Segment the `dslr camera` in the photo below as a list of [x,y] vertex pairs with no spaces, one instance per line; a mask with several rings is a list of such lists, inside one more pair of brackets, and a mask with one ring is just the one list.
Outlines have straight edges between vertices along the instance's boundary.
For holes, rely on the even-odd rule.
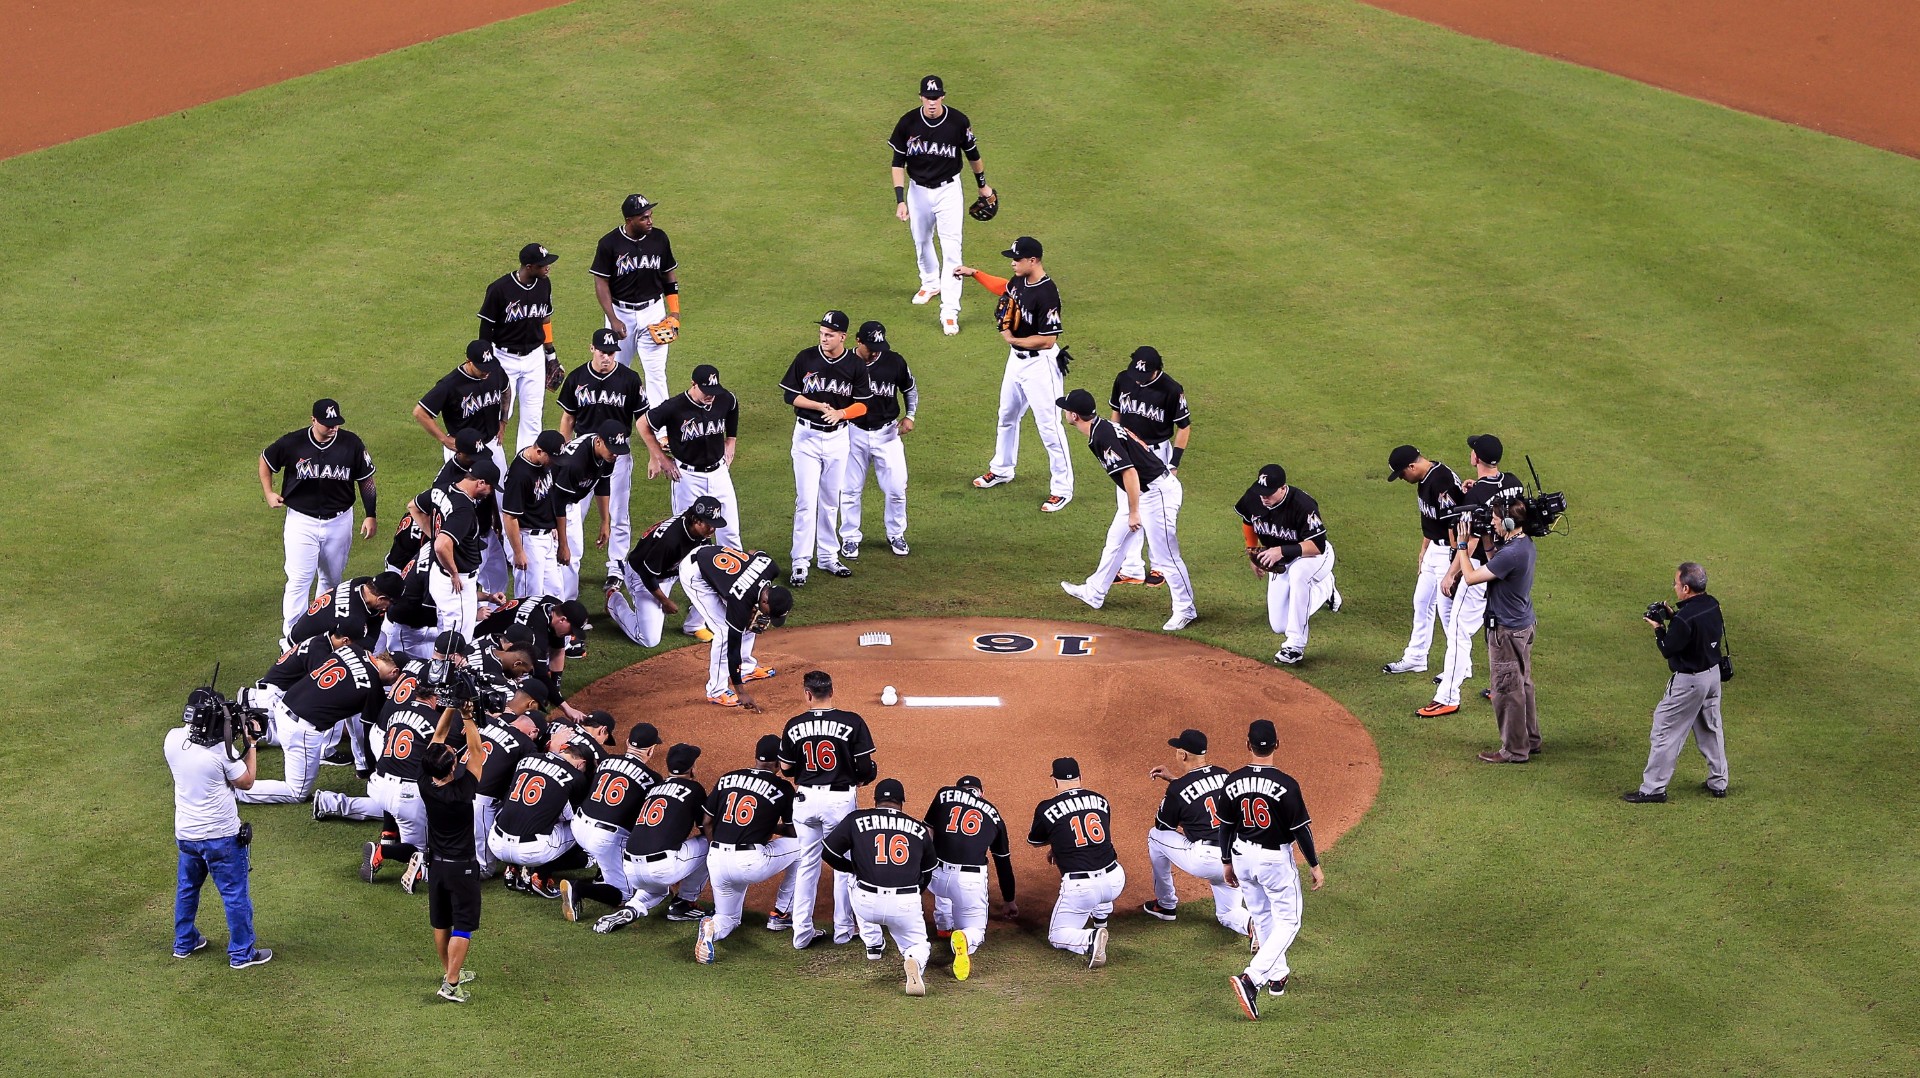
[[1648,620],[1663,624],[1672,619],[1674,611],[1670,605],[1663,601],[1657,601],[1648,605],[1644,616]]

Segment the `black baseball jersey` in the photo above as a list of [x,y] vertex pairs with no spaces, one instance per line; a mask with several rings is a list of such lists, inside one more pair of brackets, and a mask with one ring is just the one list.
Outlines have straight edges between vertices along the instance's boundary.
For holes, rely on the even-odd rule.
[[[1523,496],[1525,491],[1524,483],[1511,472],[1500,472],[1493,476],[1479,477],[1462,484],[1462,488],[1456,499],[1456,506],[1488,505],[1496,500]],[[1475,542],[1470,553],[1474,562],[1484,565],[1487,560],[1487,549],[1485,545]]]
[[436,706],[414,700],[389,711],[384,720],[385,733],[380,757],[376,764],[376,771],[407,781],[420,781],[423,777],[422,768],[426,747],[432,740],[441,710]]
[[509,715],[488,720],[477,727],[481,740],[480,750],[484,756],[483,765],[478,794],[498,798],[506,796],[519,761],[540,750],[534,739],[508,724]]
[[642,304],[665,294],[673,288],[665,275],[677,268],[667,233],[656,227],[644,232],[637,238],[628,237],[622,225],[612,230],[600,239],[590,269],[592,275],[607,279],[612,299],[621,303]]
[[596,771],[600,763],[612,758],[603,742],[585,728],[575,727],[565,744],[584,750],[594,764]]
[[449,436],[466,429],[476,430],[484,442],[491,442],[500,435],[503,415],[503,403],[509,387],[505,372],[497,365],[489,364],[478,378],[470,375],[463,364],[440,379],[417,403],[437,416]]
[[871,431],[880,429],[903,414],[900,397],[906,398],[905,412],[912,413],[917,405],[918,395],[914,378],[903,356],[891,350],[881,350],[865,365],[870,394],[866,414],[853,421],[856,427]]
[[710,395],[705,406],[695,402],[688,393],[683,392],[650,409],[646,420],[657,435],[663,438],[663,445],[680,465],[708,472],[725,460],[726,440],[737,437],[739,420],[737,398],[724,388],[702,390]]
[[1208,765],[1190,771],[1170,781],[1168,789],[1156,814],[1154,824],[1156,829],[1182,832],[1189,840],[1212,842],[1218,840],[1220,791],[1229,773],[1221,767]]
[[502,513],[517,520],[522,530],[551,531],[556,529],[558,512],[553,495],[552,467],[533,464],[522,451],[514,457],[509,465],[502,489],[499,508]]
[[689,525],[689,512],[660,521],[642,535],[627,556],[626,563],[640,578],[644,587],[662,586],[663,594],[678,577],[680,565],[693,551],[701,547],[716,544],[712,536],[702,539],[694,535]]
[[1316,542],[1324,552],[1328,544],[1326,530],[1318,512],[1317,502],[1302,489],[1289,486],[1286,497],[1270,508],[1261,502],[1262,489],[1257,485],[1248,489],[1234,509],[1252,529],[1262,548],[1289,543]]
[[479,338],[497,345],[499,349],[512,354],[524,355],[542,347],[545,339],[543,324],[550,319],[553,311],[550,279],[541,275],[525,286],[518,280],[517,271],[512,271],[487,286],[479,314]]
[[361,589],[372,583],[372,577],[361,576],[339,583],[328,593],[316,597],[303,614],[296,618],[287,635],[288,641],[297,643],[328,633],[336,633],[365,648],[372,648],[384,624],[383,616],[368,609]]
[[[940,861],[959,866],[986,866],[989,856],[1005,861],[1010,857],[1008,829],[1000,812],[978,792],[965,787],[949,786],[939,789],[927,811],[925,821],[933,833],[936,855]],[[1011,898],[1010,887],[1002,890]]]
[[305,676],[294,681],[285,691],[282,701],[288,710],[318,729],[327,730],[344,719],[360,717],[370,721],[377,716],[385,700],[385,689],[365,650],[350,643],[333,650],[323,646],[299,649],[305,660]]
[[956,109],[947,106],[938,120],[929,121],[920,107],[903,114],[887,142],[893,152],[892,165],[904,168],[911,182],[923,187],[937,187],[958,177],[961,170],[961,158],[978,161],[979,153],[976,138],[967,117]]
[[1058,336],[1064,332],[1059,292],[1055,283],[1049,276],[1043,276],[1038,283],[1028,284],[1023,277],[1015,276],[1008,282],[1007,291],[1019,312],[1019,321],[1014,330],[1014,337],[1045,336]]
[[510,600],[476,623],[474,630],[475,639],[500,636],[510,625],[520,625],[529,629],[533,638],[532,653],[537,667],[544,666],[551,653],[557,649],[564,649],[567,639],[553,629],[551,619],[552,611],[564,601],[552,595],[539,595]]
[[385,561],[388,569],[406,574],[417,560],[421,551],[426,545],[427,533],[418,516],[410,512],[402,517],[402,521],[395,529]]
[[280,493],[287,507],[310,516],[329,518],[352,508],[358,483],[374,475],[375,467],[361,439],[350,431],[340,428],[325,446],[315,442],[309,427],[287,433],[267,447],[261,455],[271,472],[282,474]]
[[1162,372],[1156,372],[1151,381],[1143,381],[1141,375],[1130,366],[1117,374],[1110,397],[1109,406],[1119,415],[1118,424],[1152,445],[1168,441],[1174,437],[1175,430],[1189,427],[1191,421],[1183,386]]
[[[836,357],[828,358],[817,345],[797,353],[780,383],[786,401],[792,405],[797,396],[803,395],[813,401],[827,404],[836,409],[844,409],[856,401],[867,402],[872,396],[866,366],[852,350],[846,350]],[[811,424],[825,425],[819,412],[795,406],[795,416]]]
[[580,815],[609,824],[625,831],[633,827],[647,792],[661,779],[658,774],[630,755],[609,755],[599,761],[595,768],[591,789],[586,801],[580,807]]
[[261,683],[285,691],[306,675],[311,668],[324,660],[314,657],[330,655],[332,651],[332,644],[326,636],[322,635],[307,639],[284,651],[261,679]]
[[550,834],[570,804],[578,808],[588,794],[591,778],[589,770],[575,766],[572,761],[556,754],[547,753],[525,756],[516,764],[507,793],[499,806],[495,824],[503,834],[523,839]]
[[428,492],[432,517],[430,530],[436,537],[444,533],[452,539],[455,566],[462,574],[475,572],[479,567],[484,549],[485,536],[479,529],[476,502],[459,489],[441,490],[435,489]]
[[1451,522],[1440,518],[1452,513],[1461,492],[1458,478],[1450,468],[1435,460],[1424,478],[1416,486],[1416,500],[1421,519],[1422,536],[1429,541],[1445,544],[1451,542]]
[[786,765],[797,786],[858,785],[872,772],[866,762],[875,748],[868,726],[859,714],[836,708],[816,708],[790,719],[782,732],[779,760]]
[[795,794],[793,785],[771,772],[752,767],[729,772],[720,778],[704,803],[703,816],[713,821],[710,835],[714,842],[760,846],[773,838],[778,827],[791,821]]
[[1028,840],[1030,846],[1052,846],[1055,867],[1062,873],[1100,870],[1117,863],[1117,856],[1111,837],[1111,806],[1104,796],[1082,787],[1059,793],[1036,806]]
[[697,830],[708,794],[703,785],[688,776],[671,776],[647,789],[631,828],[626,848],[627,855],[643,857],[679,848]]
[[1167,467],[1157,456],[1108,420],[1095,418],[1090,425],[1088,440],[1090,449],[1117,487],[1124,487],[1125,473],[1130,469],[1136,472],[1139,486],[1142,492],[1167,474]]
[[626,433],[631,435],[636,418],[647,410],[642,376],[631,367],[616,364],[612,372],[602,375],[595,371],[590,362],[578,367],[568,374],[557,395],[559,406],[572,417],[576,435],[595,431],[609,420],[618,422]]
[[[414,703],[422,691],[422,684],[429,666],[429,660],[396,654],[394,658],[399,661],[399,669],[395,680],[386,690],[387,700],[377,719],[378,725],[385,726],[400,709]],[[436,723],[438,714],[437,708],[432,714]],[[460,732],[456,725],[455,732]]]
[[552,458],[553,498],[560,511],[593,495],[610,495],[610,480],[618,459],[603,460],[596,451],[594,435],[580,434]]
[[[482,537],[501,534],[498,498],[490,496],[480,499],[476,506],[476,516]],[[448,457],[430,486],[436,489],[451,489],[453,485],[470,472],[471,468],[460,464],[456,457]],[[417,505],[430,506],[430,501],[425,494],[414,500]],[[503,469],[500,487],[504,487],[505,471]]]
[[1310,820],[1298,782],[1285,773],[1271,766],[1250,764],[1230,773],[1223,788],[1220,807],[1221,827],[1220,837],[1223,859],[1230,859],[1233,841],[1240,840],[1274,850],[1283,849],[1290,843],[1300,842],[1309,864],[1317,864],[1310,832]]
[[926,823],[894,807],[875,807],[851,812],[824,839],[823,858],[832,868],[854,874],[859,881],[875,887],[890,888],[925,887],[937,863],[932,834]]
[[761,584],[777,582],[780,576],[780,566],[765,552],[748,553],[718,546],[698,547],[691,556],[701,577],[718,595],[726,608],[727,660],[731,683],[738,687],[742,635],[748,631],[757,613]]

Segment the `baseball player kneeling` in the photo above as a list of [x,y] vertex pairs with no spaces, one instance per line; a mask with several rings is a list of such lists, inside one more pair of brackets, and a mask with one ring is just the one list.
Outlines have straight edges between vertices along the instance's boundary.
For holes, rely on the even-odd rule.
[[[682,565],[695,549],[713,544],[715,533],[727,525],[719,499],[702,494],[682,513],[658,523],[644,533],[622,563],[626,586],[633,593],[630,600],[613,577],[609,577],[605,598],[608,615],[629,639],[643,647],[653,647],[659,643],[666,618],[681,610],[670,596]],[[689,616],[694,625],[701,625],[697,611]]]
[[1080,786],[1080,767],[1074,757],[1055,758],[1051,769],[1057,794],[1036,806],[1028,840],[1031,846],[1049,846],[1048,860],[1062,873],[1061,889],[1050,921],[1048,939],[1052,946],[1088,957],[1088,969],[1102,968],[1107,962],[1108,927],[1106,923],[1125,884],[1125,874],[1111,840],[1111,805],[1105,797]]
[[708,862],[715,907],[713,915],[700,920],[694,956],[700,964],[711,964],[717,956],[717,944],[740,925],[748,888],[777,875],[781,877],[774,910],[768,915],[767,928],[772,931],[789,931],[794,884],[793,866],[800,854],[800,844],[793,834],[794,787],[772,771],[779,753],[780,737],[768,733],[757,741],[754,765],[721,776],[701,809],[709,843]]
[[1167,742],[1177,753],[1174,767],[1155,766],[1148,776],[1170,784],[1147,837],[1155,898],[1141,907],[1144,913],[1163,921],[1175,921],[1178,902],[1172,871],[1174,866],[1209,883],[1214,896],[1217,921],[1242,936],[1249,935],[1249,911],[1239,890],[1226,884],[1218,832],[1221,792],[1228,775],[1225,769],[1207,763],[1208,739],[1202,731],[1189,729]]
[[[628,730],[626,755],[608,756],[596,764],[591,791],[576,815],[574,832],[577,841],[598,868],[601,878],[595,882],[559,881],[563,917],[576,922],[581,901],[590,898],[619,910],[631,898],[634,888],[625,871],[625,853],[646,793],[662,779],[649,765],[662,739],[652,723],[638,722]],[[589,716],[589,724],[600,723],[610,731],[612,716],[598,710]]]
[[283,749],[284,779],[258,781],[235,795],[243,803],[299,803],[311,798],[323,755],[338,739],[342,721],[357,722],[369,712],[376,714],[386,698],[385,687],[397,679],[399,667],[385,654],[371,655],[340,637],[321,634],[282,656],[266,680],[284,691],[271,705],[272,741]]
[[925,823],[903,812],[904,787],[897,779],[881,779],[875,788],[875,807],[849,813],[826,838],[823,857],[833,869],[854,876],[853,907],[862,922],[890,932],[904,960],[906,994],[925,996],[923,972],[931,955],[920,897],[936,866],[932,832]]
[[692,775],[701,750],[697,745],[675,744],[666,754],[668,777],[648,790],[628,839],[623,862],[624,873],[632,891],[625,905],[595,922],[594,931],[605,935],[655,910],[673,894],[666,916],[669,921],[699,921],[705,915],[695,903],[708,880],[707,859],[710,841],[698,830],[708,791]]
[[983,796],[981,779],[968,774],[937,792],[924,819],[933,833],[937,863],[928,886],[934,897],[933,914],[935,930],[948,937],[953,954],[953,971],[956,979],[965,980],[970,974],[970,956],[983,944],[988,920],[987,859],[992,856],[1003,901],[1003,915],[1012,921],[1018,914],[1007,827],[997,808]]
[[579,850],[571,825],[575,805],[587,795],[594,763],[591,751],[570,743],[553,752],[528,756],[517,763],[506,797],[500,805],[488,838],[488,847],[495,859],[524,870],[529,890],[542,897],[559,899],[561,892],[552,874],[585,865],[586,855]]

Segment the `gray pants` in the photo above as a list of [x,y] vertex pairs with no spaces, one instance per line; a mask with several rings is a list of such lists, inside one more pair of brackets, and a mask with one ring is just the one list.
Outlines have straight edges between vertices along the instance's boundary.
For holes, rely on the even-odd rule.
[[1728,784],[1728,767],[1722,730],[1720,672],[1717,666],[1700,673],[1676,673],[1671,676],[1666,692],[1653,713],[1649,756],[1639,791],[1648,794],[1664,792],[1672,778],[1678,757],[1685,745],[1689,730],[1693,733],[1697,747],[1707,761],[1709,770],[1707,786],[1724,790]]

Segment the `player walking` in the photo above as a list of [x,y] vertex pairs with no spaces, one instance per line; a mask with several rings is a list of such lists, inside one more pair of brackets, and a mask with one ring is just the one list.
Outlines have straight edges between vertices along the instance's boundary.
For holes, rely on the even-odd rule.
[[546,430],[516,454],[509,467],[499,504],[507,547],[514,570],[514,593],[519,596],[557,595],[562,593],[566,583],[559,564],[560,541],[567,522],[553,495],[552,459],[566,444],[558,431]]
[[1062,874],[1061,888],[1051,918],[1048,938],[1051,946],[1087,956],[1089,970],[1103,967],[1107,960],[1108,929],[1106,923],[1125,884],[1125,875],[1111,840],[1111,805],[1104,796],[1082,787],[1080,766],[1073,757],[1055,758],[1051,771],[1057,794],[1036,806],[1028,838],[1030,846],[1050,846],[1048,859]]
[[625,851],[648,793],[662,778],[649,766],[662,740],[652,723],[637,722],[627,731],[627,754],[603,758],[596,764],[591,790],[575,816],[574,833],[580,845],[599,869],[601,880],[591,883],[560,880],[562,914],[570,922],[578,919],[579,902],[590,898],[619,910],[632,897],[634,886],[625,873]]
[[[1110,396],[1111,422],[1139,441],[1166,465],[1170,476],[1176,476],[1190,436],[1191,419],[1183,386],[1163,373],[1163,361],[1156,349],[1143,345],[1132,352],[1129,365],[1117,375]],[[1164,575],[1143,561],[1144,530],[1130,532],[1124,542],[1122,563],[1115,584],[1165,585]],[[1169,488],[1173,511],[1177,514],[1183,499],[1183,489],[1177,485]],[[1122,503],[1125,499],[1124,492],[1118,493]]]
[[667,396],[666,366],[669,347],[680,329],[680,300],[675,260],[666,232],[653,226],[653,213],[658,204],[637,193],[626,196],[621,205],[623,224],[600,238],[590,269],[597,299],[606,319],[606,328],[617,345],[617,362],[631,369],[637,354],[643,372],[646,399],[660,402]]
[[901,810],[906,796],[902,782],[889,777],[875,785],[875,807],[852,812],[839,822],[825,839],[824,855],[835,872],[853,877],[852,905],[862,923],[870,925],[876,938],[883,927],[891,935],[904,960],[906,995],[925,996],[924,971],[931,954],[920,897],[936,866],[933,838],[928,825]]
[[[899,118],[887,142],[892,151],[891,170],[897,218],[908,223],[916,254],[920,284],[911,302],[921,306],[938,294],[940,301],[940,323],[944,335],[957,335],[962,288],[953,271],[962,263],[963,192],[959,180],[962,155],[969,161],[981,196],[991,204],[997,197],[985,182],[984,167],[971,124],[965,115],[946,105],[943,79],[929,74],[918,82],[920,105]],[[936,258],[934,243],[937,234],[940,250]]]
[[1202,731],[1188,729],[1166,743],[1176,750],[1174,767],[1155,766],[1148,776],[1170,784],[1147,836],[1155,899],[1143,905],[1143,912],[1162,921],[1176,920],[1178,903],[1172,872],[1174,866],[1209,883],[1213,891],[1217,921],[1242,936],[1249,934],[1249,912],[1239,890],[1225,883],[1219,836],[1220,797],[1229,772],[1207,762],[1208,739]]
[[[840,509],[840,557],[857,560],[862,539],[862,501],[867,472],[870,466],[885,497],[884,523],[892,552],[902,557],[910,553],[906,540],[906,488],[908,476],[902,437],[914,429],[918,398],[917,386],[903,356],[887,347],[885,326],[875,320],[863,323],[856,336],[856,354],[867,366],[867,379],[871,393],[866,414],[854,420]],[[904,415],[899,400],[905,395]]]
[[[686,512],[659,522],[641,536],[624,563],[626,584],[633,594],[630,600],[611,577],[605,594],[608,615],[629,639],[645,648],[658,645],[666,617],[679,612],[680,608],[669,595],[679,578],[681,565],[696,548],[712,544],[715,531],[727,525],[718,499],[704,495],[696,498]],[[689,600],[686,625],[712,639],[713,634],[704,628],[698,607]]]
[[[557,393],[562,415],[560,433],[568,442],[583,433],[607,430],[616,425],[630,446],[637,416],[645,415],[649,398],[642,391],[640,375],[616,361],[619,342],[608,328],[594,331],[590,362],[571,371]],[[630,453],[619,454],[609,481],[607,512],[610,519],[603,521],[608,530],[606,580],[613,583],[621,580],[621,560],[631,545],[629,522],[633,460]]]
[[988,920],[987,861],[991,854],[1003,903],[1003,914],[1009,921],[1018,916],[1008,830],[999,810],[984,797],[981,779],[967,774],[937,792],[924,818],[932,833],[937,863],[927,886],[933,895],[934,928],[950,939],[955,979],[966,980],[970,974],[971,955],[983,945]]
[[714,898],[714,914],[700,920],[695,949],[695,960],[706,965],[715,961],[718,941],[725,939],[741,922],[747,888],[779,874],[780,878],[775,907],[766,924],[770,931],[786,931],[792,926],[787,914],[794,892],[793,864],[800,854],[799,842],[792,836],[793,786],[772,771],[779,752],[780,737],[768,733],[757,741],[754,765],[726,773],[717,782],[703,805],[705,831],[710,840],[708,863]]
[[[788,720],[781,737],[778,762],[797,787],[793,821],[802,852],[795,866],[792,914],[794,949],[806,949],[817,936],[813,920],[825,837],[857,807],[857,787],[873,780],[876,770],[873,739],[862,716],[832,706],[833,681],[825,671],[813,670],[803,675],[803,696],[809,710]],[[852,878],[843,870],[833,873],[834,943],[849,943],[858,931],[850,891]]]
[[1010,348],[1000,393],[995,454],[988,470],[973,481],[975,488],[989,488],[1013,481],[1017,461],[1022,417],[1031,410],[1050,465],[1050,494],[1040,507],[1045,512],[1057,512],[1073,499],[1073,473],[1058,410],[1048,404],[1060,397],[1064,372],[1060,364],[1058,339],[1064,331],[1058,287],[1047,274],[1041,260],[1043,248],[1037,238],[1021,236],[1002,254],[1012,260],[1012,277],[1000,279],[963,265],[954,268],[955,277],[969,276],[1003,299],[997,318],[1002,338]]
[[1120,502],[1110,526],[1098,568],[1081,584],[1060,582],[1065,592],[1098,610],[1117,579],[1128,535],[1144,533],[1171,590],[1172,614],[1162,629],[1171,632],[1185,628],[1198,616],[1192,585],[1180,550],[1177,532],[1177,511],[1181,498],[1179,481],[1149,448],[1095,413],[1095,400],[1086,389],[1077,389],[1054,402],[1077,430],[1086,436],[1090,450],[1120,491]]
[[650,913],[677,891],[666,912],[668,921],[696,921],[705,916],[695,903],[708,880],[707,857],[710,842],[698,829],[708,792],[694,777],[694,768],[702,750],[697,746],[677,743],[666,752],[668,778],[648,790],[629,836],[624,858],[624,871],[633,894],[622,907],[596,921],[594,931],[605,935]]
[[1250,723],[1248,741],[1251,762],[1229,774],[1220,806],[1220,846],[1227,885],[1241,888],[1260,946],[1242,973],[1229,978],[1238,1001],[1249,1019],[1258,1019],[1257,992],[1263,983],[1274,996],[1284,995],[1290,971],[1285,954],[1299,931],[1303,905],[1293,848],[1297,844],[1311,872],[1313,891],[1325,884],[1310,828],[1310,819],[1297,781],[1273,765],[1277,736],[1273,723],[1263,719]]
[[744,552],[722,547],[700,547],[681,564],[680,579],[690,601],[698,606],[705,624],[713,628],[706,693],[709,703],[758,711],[758,706],[744,688],[745,682],[772,678],[778,671],[756,665],[751,651],[756,634],[783,624],[792,607],[792,592],[776,584],[778,565],[765,551]]
[[680,515],[700,496],[712,496],[720,502],[725,521],[716,533],[721,546],[740,548],[738,499],[729,473],[736,446],[738,430],[738,400],[721,386],[718,368],[704,364],[694,367],[690,389],[650,409],[639,431],[649,455],[648,479],[665,473],[671,484],[671,508]]
[[[1471,678],[1473,638],[1484,627],[1487,585],[1466,583],[1451,563],[1439,583],[1442,596],[1451,596],[1452,608],[1446,621],[1447,641],[1444,665],[1432,701],[1414,712],[1420,717],[1438,717],[1458,712],[1462,684]],[[1476,506],[1490,506],[1494,501],[1524,496],[1525,486],[1518,477],[1497,467],[1504,449],[1499,438],[1488,433],[1467,438],[1475,479],[1464,484],[1455,501],[1456,514]],[[1469,556],[1473,565],[1485,566],[1492,549],[1484,537],[1471,538]],[[1441,543],[1451,557],[1451,541]],[[1455,521],[1448,521],[1444,528],[1451,528]]]
[[1308,619],[1323,606],[1337,612],[1343,602],[1333,577],[1334,556],[1315,500],[1304,491],[1288,486],[1286,472],[1279,464],[1262,466],[1254,483],[1234,506],[1243,521],[1244,538],[1254,574],[1268,577],[1267,603],[1271,631],[1285,634],[1276,662],[1295,665],[1303,659],[1309,636]]
[[562,589],[556,593],[570,599],[578,598],[581,569],[586,547],[585,521],[589,499],[599,510],[601,522],[594,545],[604,548],[609,545],[612,513],[609,507],[613,477],[620,461],[631,453],[630,434],[619,421],[609,419],[600,426],[569,441],[553,459],[553,494],[557,506],[565,512],[560,561]]
[[480,307],[478,338],[491,346],[494,357],[510,383],[511,411],[518,412],[515,452],[530,444],[543,428],[543,406],[548,377],[546,360],[554,356],[550,267],[560,257],[538,243],[530,243],[520,249],[519,267],[488,284]]
[[[338,403],[328,397],[314,402],[309,427],[287,433],[264,449],[257,469],[263,496],[269,508],[286,508],[283,536],[287,582],[283,597],[283,633],[305,609],[316,593],[327,593],[344,577],[352,536],[352,509],[356,486],[367,511],[359,532],[364,539],[374,536],[377,518],[375,467],[360,437],[346,430]],[[279,493],[273,490],[272,475],[284,472]]]
[[803,586],[817,553],[819,568],[833,576],[846,577],[852,573],[836,556],[840,546],[837,524],[850,449],[848,422],[866,414],[871,393],[865,364],[848,354],[845,344],[850,319],[843,311],[828,310],[819,322],[819,343],[796,354],[781,382],[782,395],[797,415],[791,450],[795,478],[796,494],[791,553],[791,586]]

